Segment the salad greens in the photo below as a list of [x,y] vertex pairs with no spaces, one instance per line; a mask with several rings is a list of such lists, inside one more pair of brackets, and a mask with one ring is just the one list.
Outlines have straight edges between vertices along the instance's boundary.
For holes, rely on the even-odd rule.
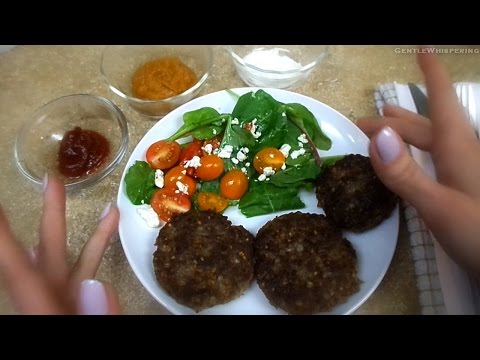
[[154,171],[146,161],[136,161],[134,165],[130,167],[125,177],[126,189],[127,196],[133,204],[137,205],[146,204],[150,204],[150,200],[155,190],[159,189],[155,185],[155,169]]
[[[183,117],[183,125],[166,141],[172,141],[190,136],[199,140],[209,140],[221,135],[220,151],[231,150],[229,155],[223,157],[225,172],[234,169],[241,169],[249,178],[249,190],[240,200],[234,202],[245,216],[250,217],[285,210],[301,209],[305,206],[299,196],[299,189],[313,189],[316,180],[326,166],[330,166],[341,157],[331,157],[320,160],[316,148],[327,151],[331,146],[331,141],[323,132],[317,120],[310,110],[298,103],[281,103],[263,90],[258,90],[240,96],[231,114],[222,114],[209,106],[185,113]],[[154,172],[146,162],[137,161],[129,170],[125,178],[128,198],[135,204],[149,203],[153,192],[155,191]],[[260,178],[253,165],[255,153],[267,147],[278,149],[286,145],[290,148],[290,156],[286,157],[284,168],[267,178]],[[201,182],[198,190],[220,193],[218,180],[210,182]],[[194,206],[196,201],[194,196]]]

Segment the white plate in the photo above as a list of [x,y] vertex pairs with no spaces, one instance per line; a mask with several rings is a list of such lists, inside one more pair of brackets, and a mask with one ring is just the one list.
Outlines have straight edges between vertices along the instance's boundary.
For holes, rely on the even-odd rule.
[[[126,173],[136,160],[144,160],[146,151],[150,144],[160,139],[166,138],[175,132],[182,124],[182,117],[185,112],[208,106],[215,108],[220,112],[231,112],[236,102],[225,90],[195,99],[171,112],[152,127],[139,143],[133,152],[123,173],[117,200],[121,215],[119,227],[119,235],[128,260],[139,280],[152,296],[173,314],[196,314],[190,308],[180,305],[159,286],[155,278],[152,261],[155,248],[154,244],[159,230],[149,228],[136,212],[136,206],[129,201],[125,192],[124,178]],[[381,281],[389,266],[396,246],[399,221],[398,206],[389,218],[372,230],[359,234],[345,232],[344,236],[351,241],[357,253],[361,284],[359,292],[351,296],[346,303],[338,305],[328,314],[349,314],[358,308],[372,293]],[[305,105],[320,121],[322,129],[332,140],[332,148],[328,151],[320,151],[320,155],[326,156],[353,153],[368,155],[368,138],[348,119],[332,108],[314,99],[288,91],[276,89],[263,89],[278,100],[287,103],[295,102]],[[254,281],[250,288],[239,298],[226,304],[203,310],[198,314],[285,314],[272,306]],[[234,224],[242,225],[254,235],[265,222],[288,211],[246,219],[236,207],[228,208],[225,214]],[[317,207],[317,201],[314,193],[303,192],[302,197],[307,207],[300,211],[323,214],[323,210]],[[256,90],[256,88],[241,88],[232,90],[238,94]]]

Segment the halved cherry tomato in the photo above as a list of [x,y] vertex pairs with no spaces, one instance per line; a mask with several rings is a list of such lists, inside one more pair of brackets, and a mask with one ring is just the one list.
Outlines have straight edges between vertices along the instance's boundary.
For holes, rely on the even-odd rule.
[[151,201],[151,205],[154,210],[162,221],[169,222],[172,218],[172,217],[180,214],[188,212],[191,208],[191,204],[190,200],[188,196],[181,193],[175,193],[175,190],[171,188],[161,189],[155,192],[152,197]]
[[146,158],[151,167],[155,169],[167,169],[173,166],[178,162],[181,151],[181,147],[176,141],[168,142],[164,140],[160,140],[150,145],[146,153]]
[[183,166],[179,165],[174,167],[167,172],[164,177],[164,188],[172,188],[178,191],[177,182],[179,182],[188,187],[188,195],[191,196],[195,193],[196,189],[196,181],[185,173],[188,171]]
[[223,176],[220,182],[220,191],[222,195],[226,198],[231,200],[235,200],[239,199],[244,195],[248,188],[248,179],[244,173],[240,170],[236,169],[228,172]]
[[215,193],[209,192],[200,192],[198,195],[198,203],[201,210],[208,211],[214,211],[220,214],[228,205],[228,201],[222,196]]
[[201,158],[201,166],[196,169],[195,175],[202,180],[207,181],[211,181],[219,177],[223,173],[224,167],[224,163],[222,159],[215,155],[206,155]]
[[276,171],[280,170],[282,166],[285,162],[285,156],[278,149],[271,147],[266,147],[258,152],[255,156],[253,163],[255,168],[258,173],[262,174],[265,167],[272,167],[272,169]]

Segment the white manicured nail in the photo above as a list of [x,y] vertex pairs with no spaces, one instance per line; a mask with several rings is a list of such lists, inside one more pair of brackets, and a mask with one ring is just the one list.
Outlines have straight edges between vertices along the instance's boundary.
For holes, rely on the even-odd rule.
[[43,178],[43,184],[42,182],[43,188],[43,192],[45,192],[48,185],[48,173],[45,173],[44,177]]
[[108,302],[106,292],[104,285],[100,282],[96,280],[83,280],[80,286],[79,310],[81,315],[106,315],[108,312]]
[[393,129],[387,126],[382,129],[379,133],[376,138],[376,143],[377,149],[381,159],[384,163],[388,163],[396,159],[400,154],[402,145],[399,140],[398,136]]
[[110,201],[105,207],[100,215],[99,219],[101,220],[107,216],[110,211],[112,203]]
[[31,262],[35,267],[38,263],[38,261],[39,251],[38,246],[34,246],[29,250],[28,254]]

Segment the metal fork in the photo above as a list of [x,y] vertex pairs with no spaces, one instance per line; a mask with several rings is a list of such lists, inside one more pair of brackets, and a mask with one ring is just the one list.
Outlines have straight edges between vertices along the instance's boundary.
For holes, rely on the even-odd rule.
[[478,139],[479,135],[479,125],[476,121],[476,105],[473,90],[472,84],[463,83],[457,84],[456,91],[457,95],[468,117],[471,126],[475,133]]

